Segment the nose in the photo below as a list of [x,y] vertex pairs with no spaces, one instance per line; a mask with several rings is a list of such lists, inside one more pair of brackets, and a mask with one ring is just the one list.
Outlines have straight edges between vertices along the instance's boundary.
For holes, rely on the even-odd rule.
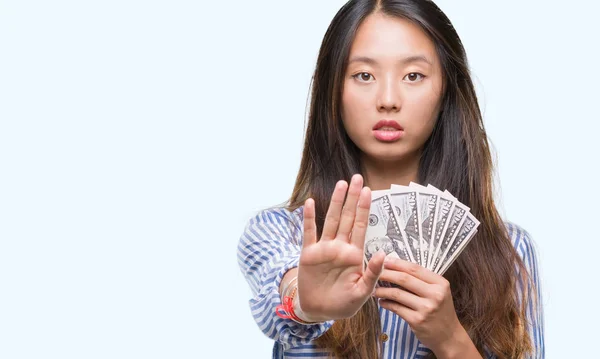
[[395,111],[397,112],[400,108],[400,103],[401,99],[399,85],[391,76],[387,76],[384,81],[380,82],[380,86],[377,99],[377,105],[378,111],[386,112]]

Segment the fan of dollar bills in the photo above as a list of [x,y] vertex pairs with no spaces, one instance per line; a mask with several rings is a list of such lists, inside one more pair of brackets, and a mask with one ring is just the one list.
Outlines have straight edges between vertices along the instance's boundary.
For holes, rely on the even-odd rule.
[[395,257],[421,265],[440,275],[444,273],[459,255],[476,233],[479,222],[470,212],[469,208],[460,202],[447,191],[443,192],[431,185],[426,187],[412,182],[408,186],[392,185],[389,190],[373,191],[369,222],[365,240],[365,261],[370,260],[371,256],[382,248],[388,256]]

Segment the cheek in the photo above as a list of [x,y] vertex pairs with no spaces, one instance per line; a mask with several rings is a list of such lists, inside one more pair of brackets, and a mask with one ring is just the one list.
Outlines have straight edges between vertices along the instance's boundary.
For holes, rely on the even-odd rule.
[[368,120],[370,111],[372,111],[372,105],[367,93],[350,89],[344,91],[342,97],[342,117],[344,125],[349,135],[359,132],[361,128],[360,124]]
[[429,137],[434,127],[439,114],[438,105],[438,96],[432,95],[420,97],[408,103],[405,103],[404,110],[411,114],[406,117],[406,124],[407,130],[419,135],[418,137]]

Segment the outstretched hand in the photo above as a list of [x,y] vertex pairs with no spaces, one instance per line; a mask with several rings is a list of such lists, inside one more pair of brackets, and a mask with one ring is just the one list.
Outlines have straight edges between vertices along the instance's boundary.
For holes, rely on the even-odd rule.
[[[371,190],[367,187],[363,187],[362,175],[354,175],[349,186],[345,181],[338,182],[333,193],[324,224],[321,238],[318,242],[315,220],[315,205],[312,199],[306,200],[304,210],[304,236],[298,271],[298,294],[303,312],[317,321],[348,318],[354,315],[370,297],[382,271],[385,254],[382,250],[374,255],[364,269],[364,245],[371,203]],[[344,203],[347,190],[348,194]]]

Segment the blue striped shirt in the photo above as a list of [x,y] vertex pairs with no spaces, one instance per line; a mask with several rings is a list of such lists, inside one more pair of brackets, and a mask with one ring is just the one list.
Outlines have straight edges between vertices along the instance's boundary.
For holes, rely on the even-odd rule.
[[[316,346],[314,341],[332,326],[334,321],[311,325],[301,325],[289,319],[282,319],[275,314],[275,309],[281,302],[279,286],[284,274],[290,269],[298,266],[303,236],[303,206],[291,213],[284,208],[273,208],[262,211],[249,221],[239,241],[237,253],[240,268],[250,286],[253,296],[249,302],[252,314],[256,322],[265,335],[274,340],[273,358],[328,358],[330,353]],[[383,344],[384,354],[383,358],[390,359],[424,358],[430,353],[429,349],[421,344],[406,321],[394,313],[383,308],[379,308],[383,333],[387,334],[388,338]],[[527,232],[515,224],[506,223],[509,235],[513,244],[524,263],[535,284],[539,304],[541,299],[536,255],[531,238]],[[527,307],[528,328],[535,351],[531,358],[544,358],[544,323],[541,303],[534,309],[531,301]],[[485,358],[495,358],[490,353]]]

